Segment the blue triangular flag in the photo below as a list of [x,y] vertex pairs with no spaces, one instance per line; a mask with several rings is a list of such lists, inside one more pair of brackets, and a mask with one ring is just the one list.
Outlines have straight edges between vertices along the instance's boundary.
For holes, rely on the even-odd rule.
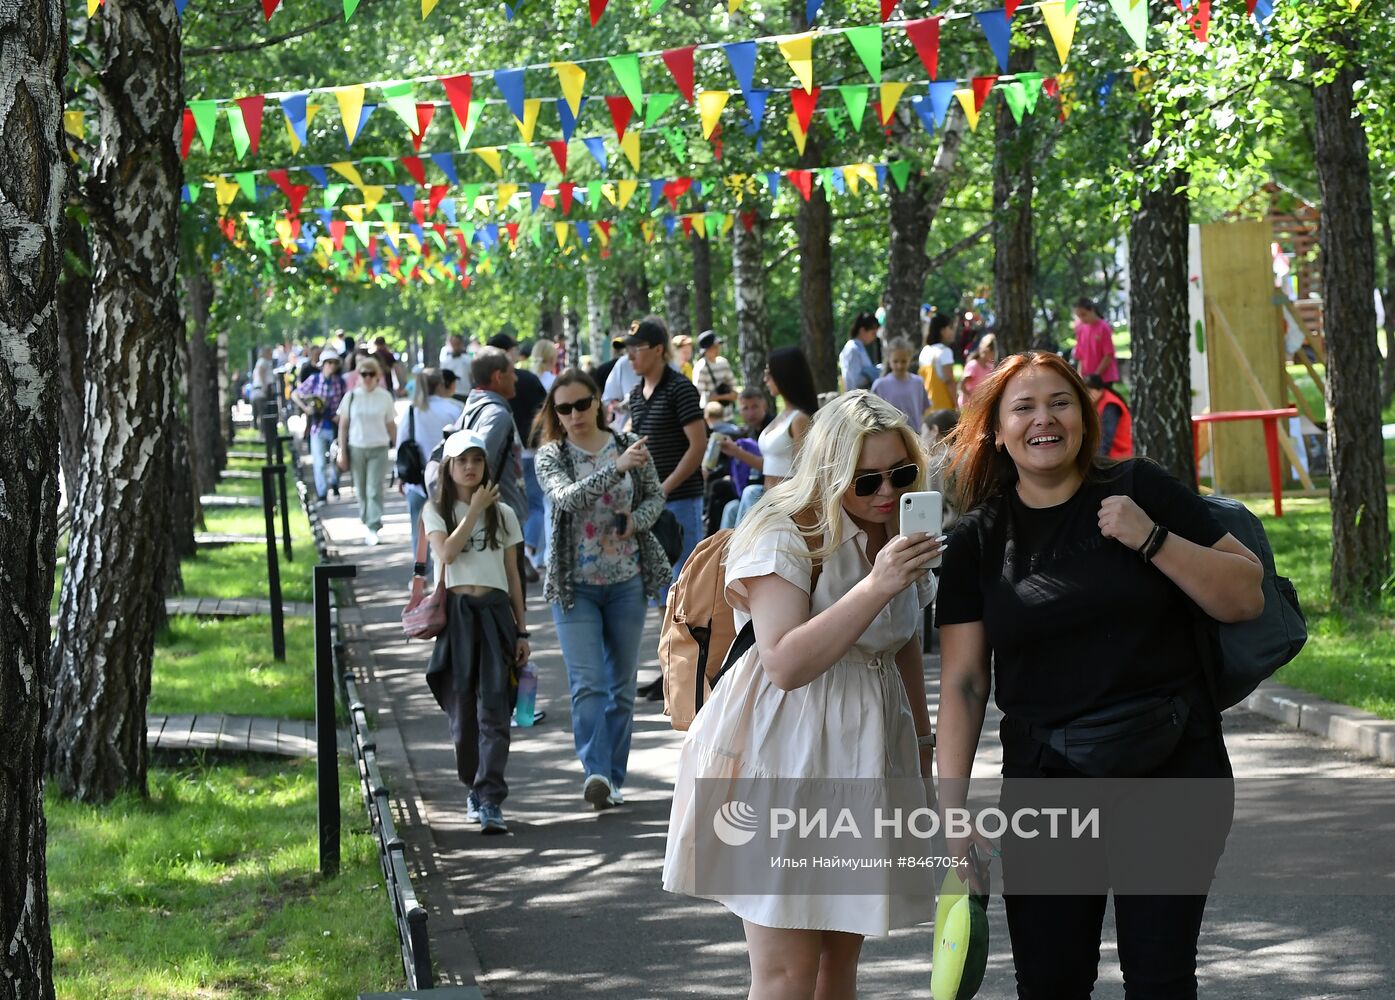
[[175,0],[175,3],[177,14],[182,17],[183,12],[187,4],[188,0]]
[[832,168],[825,176],[831,179],[834,190],[839,194],[845,194],[845,179],[842,169]]
[[770,91],[766,90],[752,90],[744,94],[752,124],[759,130],[765,111]]
[[307,106],[308,92],[296,92],[281,98],[280,102],[284,113],[299,143],[303,146],[307,140]]
[[546,190],[547,184],[540,183],[532,183],[528,185],[531,201],[531,211],[537,212],[541,199]]
[[[355,134],[355,138],[361,135],[370,117],[376,109],[377,105],[371,104],[364,104],[361,109],[358,127]],[[352,143],[346,130],[345,137],[346,148],[351,148]]]
[[487,247],[491,248],[497,245],[499,241],[499,227],[497,223],[488,223],[482,228],[487,240]]
[[587,188],[578,187],[574,189],[573,196],[577,204],[587,204]]
[[521,6],[522,0],[519,0],[519,2],[512,4],[505,2],[506,21],[511,22],[515,16],[518,7]]
[[752,86],[754,65],[757,53],[756,43],[752,40],[724,45],[723,48],[743,95],[748,94]]
[[765,175],[769,193],[772,198],[777,195],[780,178],[779,172],[767,172]]
[[439,205],[439,209],[444,215],[450,225],[457,225],[457,206],[456,199],[452,197],[443,199]]
[[699,179],[695,178],[692,182],[691,189],[694,195],[698,197],[701,197],[703,193],[703,182]]
[[1005,9],[999,9],[975,13],[974,16],[982,29],[1003,73],[1007,73],[1010,47],[1010,28]]
[[186,204],[190,204],[194,202],[191,196],[191,188],[187,184],[182,187],[181,201]]
[[419,242],[424,242],[426,238],[424,230],[422,226],[414,221],[410,226],[410,230]]
[[663,196],[662,190],[665,183],[664,179],[650,179],[650,212],[656,207]]
[[936,125],[942,127],[944,123],[954,92],[958,87],[958,81],[954,80],[934,81],[929,84],[929,96]]
[[493,80],[503,96],[511,112],[516,119],[523,120],[525,112],[524,77],[524,69],[496,69],[493,74]]
[[583,139],[583,143],[602,171],[606,171],[608,167],[608,160],[603,137],[589,137]]
[[312,165],[302,168],[322,187],[328,186],[328,177],[324,166]]
[[395,188],[405,205],[410,208],[412,202],[416,200],[416,189],[414,185],[396,185]]
[[819,12],[823,4],[823,0],[806,0],[806,21],[812,23]]
[[675,217],[671,215],[665,215],[663,220],[667,232],[669,236],[672,236],[678,223]]
[[1110,72],[1104,77],[1096,87],[1097,102],[1099,107],[1104,108],[1110,95],[1111,95],[1117,78],[1117,72]]
[[333,214],[332,209],[322,208],[316,210],[316,214],[327,228],[329,227],[332,221]]
[[588,246],[590,241],[590,227],[588,222],[584,221],[576,221],[575,228],[583,246]]
[[932,103],[927,97],[921,96],[912,97],[911,104],[927,133],[933,134],[935,127],[935,117]]
[[455,167],[453,154],[447,153],[435,153],[431,155],[432,161],[453,186],[459,183],[458,174]]
[[558,114],[563,140],[569,142],[576,127],[577,121],[580,115],[584,111],[587,99],[583,97],[578,106],[578,111],[576,115],[572,114],[570,107],[564,98],[557,98]]
[[757,135],[754,148],[756,153],[759,155],[763,153],[763,147],[764,135]]
[[1253,16],[1261,25],[1268,21],[1273,13],[1273,5],[1272,0],[1256,0],[1256,2]]
[[875,171],[878,181],[878,186],[884,189],[886,185],[886,181],[888,170],[886,164],[876,164]]

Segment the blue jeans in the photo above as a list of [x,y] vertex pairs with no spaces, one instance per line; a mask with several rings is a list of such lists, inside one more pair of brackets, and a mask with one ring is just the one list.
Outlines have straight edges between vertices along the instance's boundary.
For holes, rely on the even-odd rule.
[[575,750],[587,777],[598,774],[607,778],[617,790],[625,780],[632,733],[638,657],[646,615],[642,576],[638,574],[626,581],[611,585],[575,584],[575,605],[565,612],[557,603],[550,607],[566,665],[571,698]]
[[728,502],[722,512],[721,528],[735,528],[764,493],[764,485],[757,483],[746,486],[739,500]]
[[524,456],[523,461],[524,479],[529,515],[522,527],[524,543],[533,552],[532,561],[535,566],[541,566],[545,559],[545,541],[544,534],[546,519],[544,508],[544,495],[535,471],[535,459],[531,456]]
[[339,489],[339,468],[328,459],[329,448],[336,436],[336,428],[331,424],[326,423],[312,433],[310,439],[315,487],[318,498],[324,499],[329,489]]
[[[421,528],[421,513],[428,500],[424,488],[413,485],[407,485],[404,490],[407,502],[411,527],[412,559],[416,561]],[[428,580],[434,580],[434,575],[431,568],[432,556],[429,543],[426,548],[426,559]]]
[[[698,543],[704,538],[703,497],[688,498],[668,501],[665,506],[677,519],[683,530],[682,549],[672,568],[672,580],[676,581],[686,559]],[[658,597],[658,605],[665,606],[668,590],[666,586]]]

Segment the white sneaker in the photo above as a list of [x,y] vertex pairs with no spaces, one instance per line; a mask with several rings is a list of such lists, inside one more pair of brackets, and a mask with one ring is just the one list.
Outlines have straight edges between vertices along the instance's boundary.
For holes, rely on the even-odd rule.
[[616,806],[623,805],[625,800],[620,789],[612,789],[611,796],[611,803]]
[[610,808],[615,804],[613,797],[614,790],[608,778],[599,774],[594,774],[586,778],[583,789],[583,797],[598,811]]
[[372,529],[367,529],[365,533],[364,542],[366,546],[374,546],[378,545],[380,541],[378,532]]

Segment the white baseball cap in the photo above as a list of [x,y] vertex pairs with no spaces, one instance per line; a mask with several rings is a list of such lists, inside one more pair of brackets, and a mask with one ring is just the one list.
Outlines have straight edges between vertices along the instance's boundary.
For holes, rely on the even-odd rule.
[[487,454],[487,443],[485,437],[474,430],[459,430],[452,434],[446,439],[443,450],[444,457],[457,457],[472,449],[477,449]]
[[326,347],[321,350],[320,357],[321,363],[330,360],[341,360],[340,353],[331,347]]

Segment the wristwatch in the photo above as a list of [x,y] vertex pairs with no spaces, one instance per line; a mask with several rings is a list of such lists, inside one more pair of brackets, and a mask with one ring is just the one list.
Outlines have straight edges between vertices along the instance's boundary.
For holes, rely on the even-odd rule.
[[516,637],[526,639],[531,637],[531,633],[526,630],[520,629],[516,631]]
[[426,562],[414,562],[413,567],[413,576],[425,578],[427,570]]

